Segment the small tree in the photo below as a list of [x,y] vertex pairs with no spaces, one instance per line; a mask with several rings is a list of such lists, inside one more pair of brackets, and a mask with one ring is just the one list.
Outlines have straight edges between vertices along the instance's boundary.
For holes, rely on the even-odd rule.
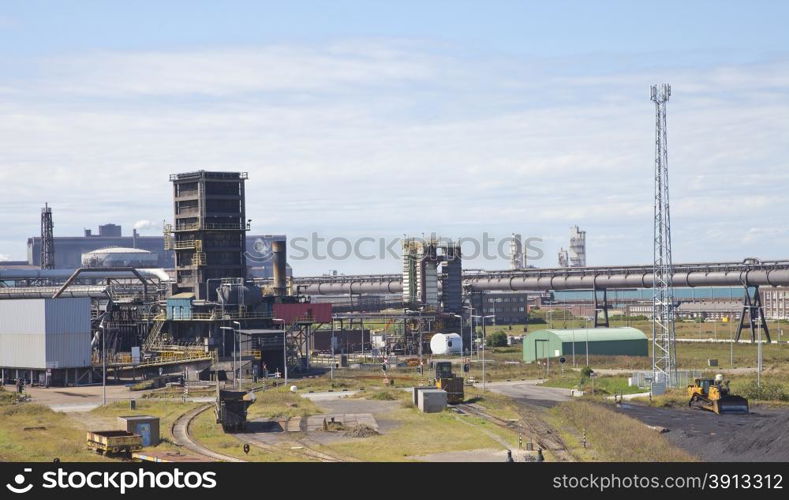
[[502,331],[497,331],[487,336],[486,343],[488,347],[503,347],[507,346],[507,334]]

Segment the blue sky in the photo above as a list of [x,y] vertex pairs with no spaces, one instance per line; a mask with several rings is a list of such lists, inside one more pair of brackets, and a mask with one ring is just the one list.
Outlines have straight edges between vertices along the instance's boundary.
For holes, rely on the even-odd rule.
[[[785,27],[789,4],[780,2],[648,2],[394,2],[372,1],[292,2],[4,2],[0,5],[0,181],[5,188],[0,204],[0,258],[24,259],[24,240],[37,232],[39,208],[46,200],[55,208],[55,235],[72,235],[109,220],[154,235],[171,215],[169,173],[197,169],[236,169],[250,172],[248,210],[255,232],[301,235],[394,237],[435,231],[448,237],[521,234],[543,238],[545,257],[534,265],[551,266],[573,223],[588,231],[589,264],[638,264],[651,260],[651,211],[654,119],[649,84],[670,81],[674,89],[669,108],[669,147],[675,261],[787,257],[786,190],[789,185],[789,35]],[[398,262],[351,261],[304,261],[293,264],[297,273],[396,271]],[[479,261],[469,265],[497,269],[506,263]]]

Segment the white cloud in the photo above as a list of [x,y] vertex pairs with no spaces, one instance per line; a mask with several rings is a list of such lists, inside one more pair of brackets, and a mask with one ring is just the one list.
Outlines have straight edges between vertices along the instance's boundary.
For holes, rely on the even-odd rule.
[[332,44],[324,47],[270,46],[251,48],[230,48],[195,51],[135,52],[128,53],[100,52],[45,61],[48,72],[54,72],[57,80],[47,82],[45,86],[68,93],[92,96],[125,95],[174,96],[196,94],[217,97],[240,93],[342,90],[347,85],[396,84],[427,80],[435,76],[436,65],[432,61],[432,57],[405,51],[408,47],[369,45]]
[[[109,221],[151,229],[172,216],[168,173],[201,169],[249,171],[247,210],[255,232],[296,234],[362,231],[392,234],[439,230],[459,235],[498,232],[562,236],[546,242],[544,266],[555,264],[554,248],[566,243],[565,228],[577,223],[589,232],[591,264],[647,263],[651,257],[651,219],[654,118],[647,88],[659,72],[672,82],[674,91],[669,107],[669,145],[675,260],[738,259],[745,255],[780,254],[783,248],[743,235],[751,218],[784,227],[775,214],[787,213],[789,96],[784,90],[789,63],[778,61],[748,66],[627,72],[601,77],[569,77],[564,69],[513,58],[473,59],[405,42],[356,42],[314,47],[290,46],[170,52],[86,54],[42,62],[40,77],[23,81],[0,77],[0,129],[0,184],[10,187],[0,205],[7,240],[0,241],[0,250],[21,259],[26,237],[37,232],[38,207],[48,200],[54,208],[56,235],[79,234],[81,229]],[[703,234],[716,239],[715,249],[705,245]],[[325,270],[324,262],[303,272]]]

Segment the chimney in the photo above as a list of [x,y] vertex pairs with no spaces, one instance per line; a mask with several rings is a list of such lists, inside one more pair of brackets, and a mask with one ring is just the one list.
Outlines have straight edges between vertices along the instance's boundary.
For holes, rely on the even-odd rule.
[[286,264],[287,260],[286,251],[286,243],[283,241],[272,241],[273,263],[273,275],[274,293],[281,296],[286,295],[287,287]]

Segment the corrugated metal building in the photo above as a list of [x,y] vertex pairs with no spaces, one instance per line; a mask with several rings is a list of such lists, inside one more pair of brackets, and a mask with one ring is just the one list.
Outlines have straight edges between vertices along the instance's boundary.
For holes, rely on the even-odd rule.
[[619,328],[584,328],[563,330],[559,329],[548,329],[536,331],[526,336],[523,341],[523,361],[528,362],[533,362],[540,359],[571,356],[574,351],[576,356],[585,356],[587,352],[591,355],[615,355],[648,356],[648,341],[646,335],[638,329],[627,327]]
[[[66,370],[73,369],[71,381],[76,382],[91,366],[91,330],[90,297],[75,298],[11,299],[0,301],[0,365],[4,379],[21,377],[28,381],[53,383],[53,379],[62,380],[67,383],[69,376]],[[49,380],[45,379],[49,372]]]

